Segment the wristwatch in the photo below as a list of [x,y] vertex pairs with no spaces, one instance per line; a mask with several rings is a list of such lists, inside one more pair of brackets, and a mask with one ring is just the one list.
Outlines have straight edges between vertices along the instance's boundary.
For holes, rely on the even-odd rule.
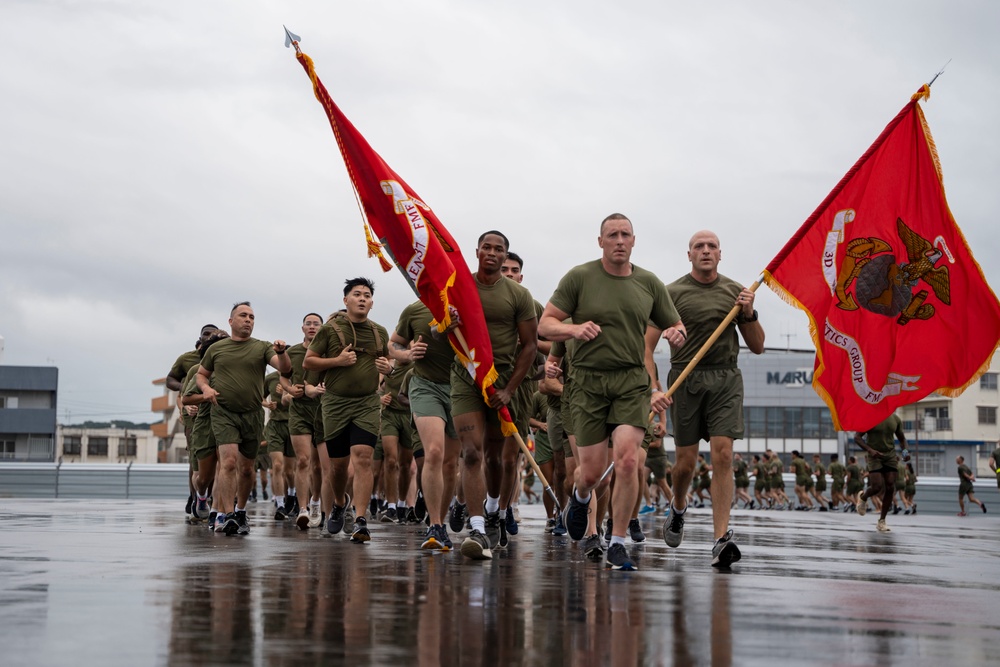
[[752,323],[758,321],[758,310],[754,309],[751,317],[745,317],[742,312],[741,312],[737,318],[737,323],[740,324]]

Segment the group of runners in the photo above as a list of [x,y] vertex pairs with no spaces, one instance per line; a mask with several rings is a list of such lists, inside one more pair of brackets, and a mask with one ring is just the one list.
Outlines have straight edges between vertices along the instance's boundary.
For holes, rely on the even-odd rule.
[[[691,237],[687,252],[691,270],[669,284],[630,261],[636,239],[631,221],[614,213],[599,224],[599,258],[568,270],[544,308],[522,284],[522,263],[500,231],[491,230],[478,237],[474,277],[490,337],[497,376],[488,402],[425,305],[417,301],[405,308],[391,331],[369,318],[376,287],[365,277],[345,281],[342,309],[330,314],[307,313],[301,322],[302,340],[294,345],[253,339],[254,310],[248,301],[233,306],[227,330],[206,324],[193,351],[180,356],[168,375],[168,387],[179,392],[192,463],[190,515],[221,534],[244,535],[251,531],[246,509],[261,449],[270,465],[275,520],[291,520],[301,530],[322,529],[361,544],[372,539],[371,518],[386,522],[423,521],[428,525],[422,549],[459,550],[467,559],[488,560],[517,534],[516,502],[522,489],[517,438],[504,435],[497,409],[506,406],[522,435],[534,430],[534,459],[555,492],[562,514],[546,493],[547,530],[579,542],[587,557],[615,570],[637,567],[625,543],[645,540],[637,518],[649,503],[647,481],[652,471],[658,489],[668,500],[662,535],[672,549],[682,545],[687,507],[711,494],[713,536],[711,565],[725,568],[742,558],[729,524],[731,507],[741,500],[747,507],[785,505],[780,459],[771,451],[747,461],[733,451],[733,439],[743,438],[743,384],[737,362],[741,339],[754,355],[764,352],[764,333],[754,307],[755,293],[717,272],[723,254],[716,234],[701,230]],[[895,489],[895,478],[883,473],[884,486],[865,491],[856,461],[809,464],[795,455],[796,491],[801,506],[858,505],[857,493],[874,494]],[[734,308],[737,314],[671,397],[664,394]],[[671,370],[663,385],[658,377],[652,353],[664,339],[670,347]],[[669,474],[655,474],[668,464],[662,444],[669,409],[676,450]],[[832,499],[805,480],[825,481],[828,473],[834,478]],[[694,474],[708,465],[698,451],[701,440],[709,442],[711,475]],[[756,480],[753,499],[747,491],[751,471]],[[457,312],[451,326],[460,326],[462,313]],[[263,405],[271,412],[265,428]]]

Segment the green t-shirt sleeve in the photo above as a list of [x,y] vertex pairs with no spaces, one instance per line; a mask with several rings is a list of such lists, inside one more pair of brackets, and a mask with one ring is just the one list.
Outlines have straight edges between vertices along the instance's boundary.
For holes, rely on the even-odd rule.
[[678,323],[680,319],[678,312],[666,287],[654,276],[651,287],[653,291],[653,306],[650,319],[656,327],[662,330],[670,327]]

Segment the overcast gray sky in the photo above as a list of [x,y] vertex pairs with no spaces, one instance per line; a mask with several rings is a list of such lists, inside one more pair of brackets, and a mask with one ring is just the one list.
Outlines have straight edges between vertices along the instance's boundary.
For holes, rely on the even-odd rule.
[[[257,338],[299,340],[302,314],[340,307],[344,278],[367,274],[377,282],[373,318],[391,329],[401,308],[414,299],[398,272],[382,274],[375,259],[367,259],[361,219],[333,135],[301,68],[283,44],[282,23],[298,33],[334,99],[381,155],[427,202],[465,249],[470,266],[479,232],[500,228],[525,260],[525,284],[543,304],[569,266],[597,257],[598,221],[615,210],[631,217],[638,238],[633,260],[669,281],[687,271],[686,242],[695,230],[711,227],[722,238],[724,274],[750,284],[921,84],[952,59],[924,107],[939,150],[950,207],[992,286],[999,285],[997,215],[1000,210],[1000,39],[1000,2],[711,2],[707,3],[552,1],[299,2],[295,3],[8,0],[0,8],[0,324],[7,365],[56,365],[60,371],[59,419],[150,419],[151,380],[162,377],[207,321],[225,326],[231,303],[248,298],[257,310]],[[762,287],[757,304],[770,346],[808,348],[807,318]]]

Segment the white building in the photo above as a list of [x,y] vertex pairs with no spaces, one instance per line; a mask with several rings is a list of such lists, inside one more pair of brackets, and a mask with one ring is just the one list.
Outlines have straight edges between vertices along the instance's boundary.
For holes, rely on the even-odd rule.
[[157,440],[152,431],[147,429],[67,427],[59,424],[57,434],[56,461],[64,463],[103,463],[133,463],[142,464],[158,462],[157,449]]

